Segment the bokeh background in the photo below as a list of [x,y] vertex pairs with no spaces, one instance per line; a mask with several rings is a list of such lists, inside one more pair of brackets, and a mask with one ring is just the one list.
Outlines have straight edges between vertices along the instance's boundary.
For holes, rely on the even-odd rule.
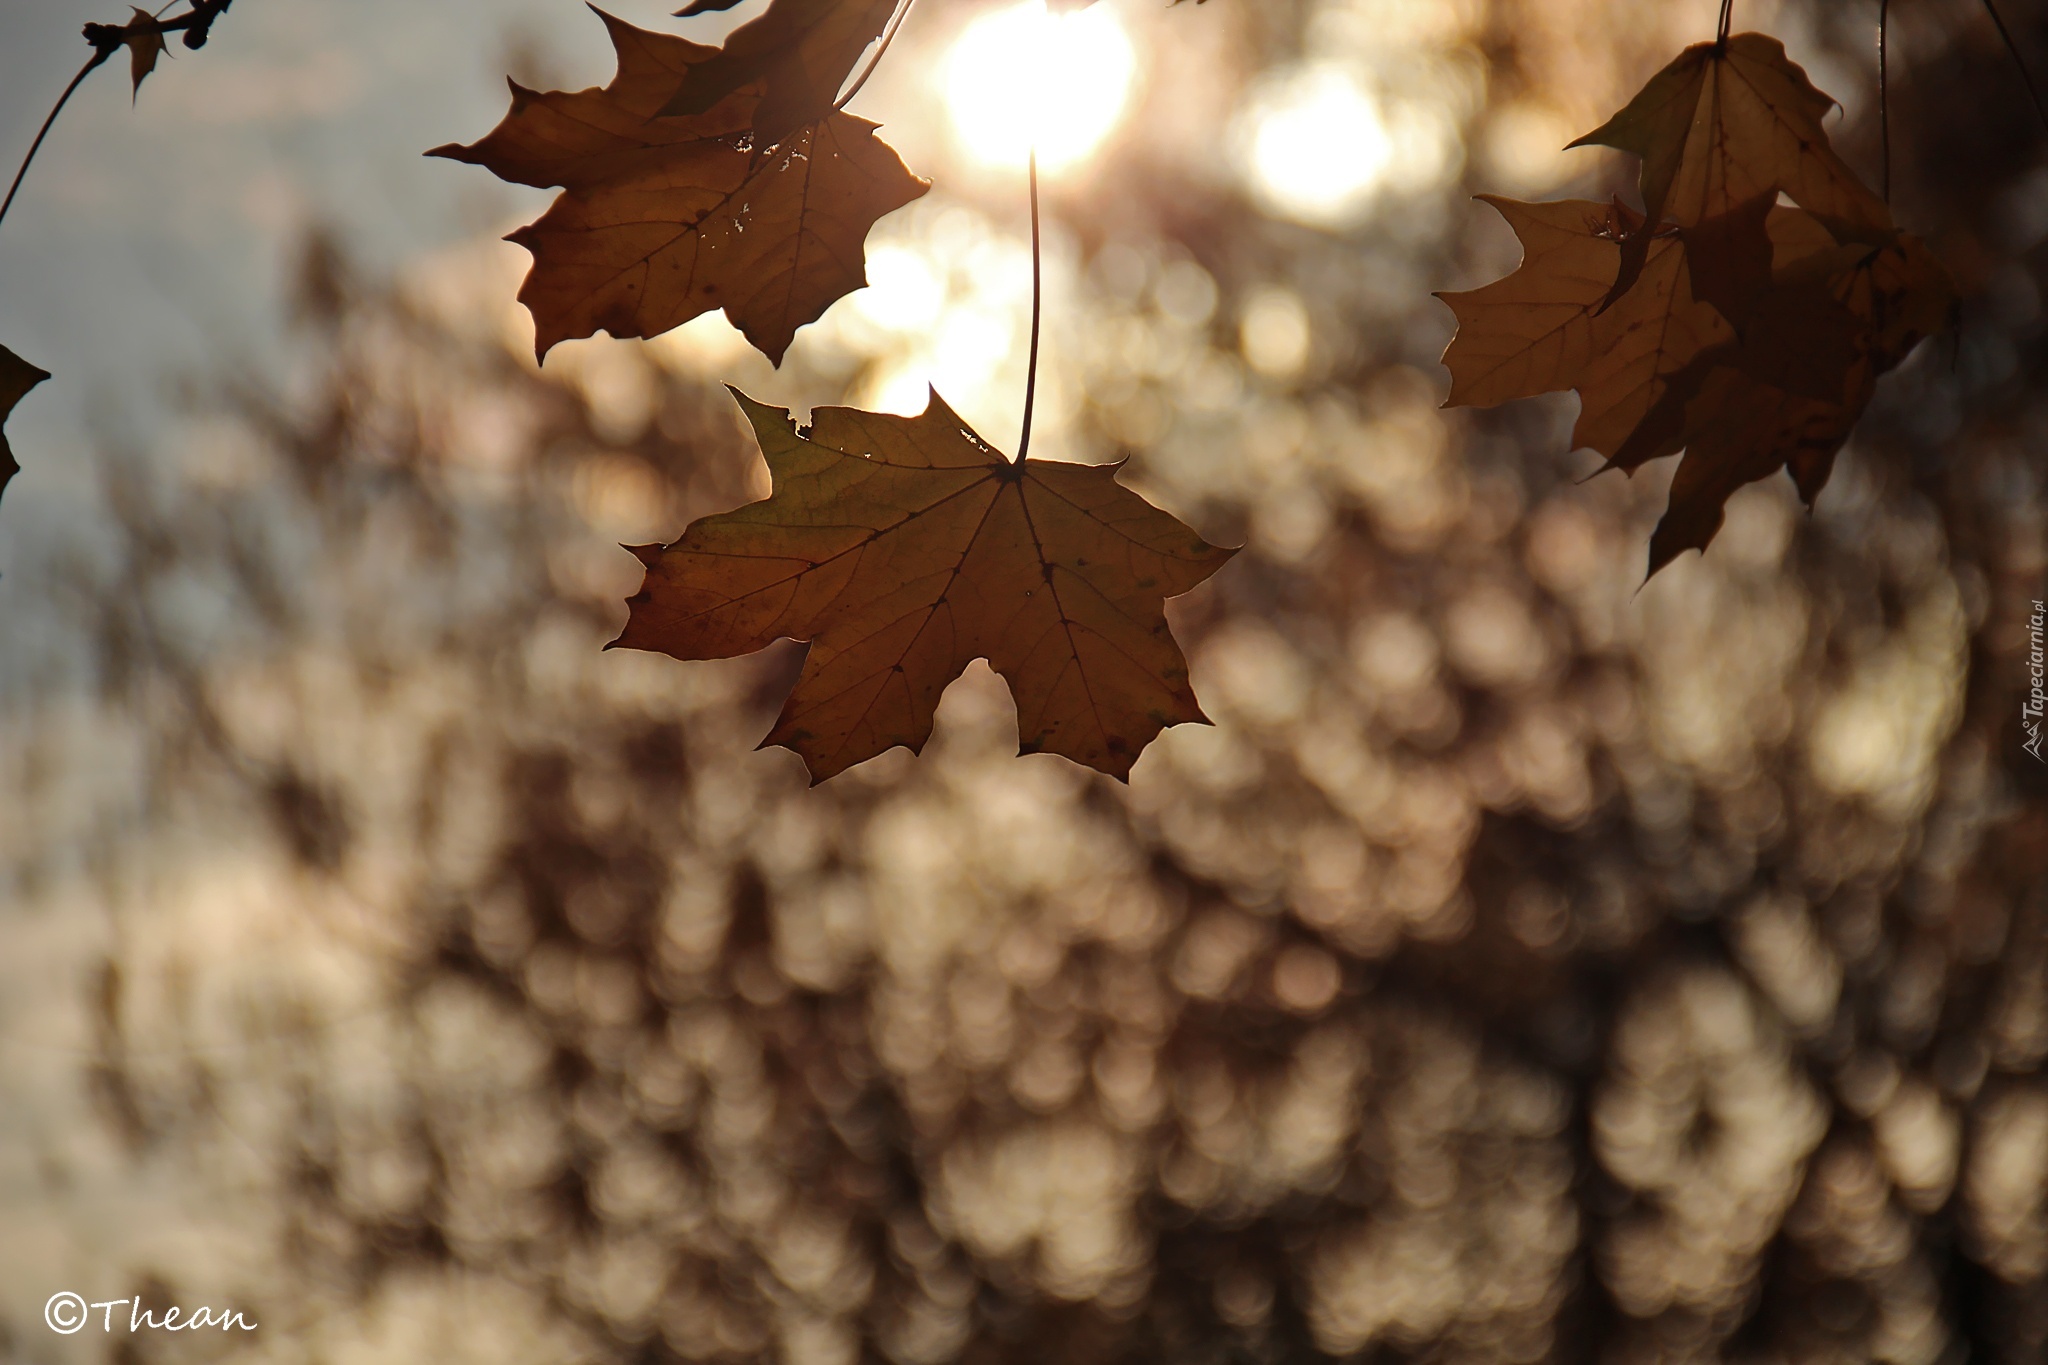
[[[715,317],[648,343],[572,342],[536,370],[515,292],[525,254],[496,239],[548,199],[416,153],[483,133],[503,109],[499,75],[577,88],[609,77],[601,24],[568,1],[245,0],[131,99],[117,72],[80,94],[0,234],[0,340],[57,373],[9,423],[24,466],[0,518],[0,1356],[25,1362],[1294,1362],[2040,1362],[2048,1345],[2048,770],[2020,749],[2029,611],[2045,588],[2047,135],[1976,0],[1900,0],[1890,8],[1894,206],[1957,277],[1961,323],[1889,378],[1810,516],[1781,475],[1740,493],[1713,548],[1641,581],[1671,461],[1627,480],[1566,449],[1573,398],[1445,412],[1448,311],[1429,296],[1511,268],[1513,238],[1472,193],[1605,195],[1629,184],[1621,157],[1562,148],[1715,21],[1712,0],[1110,0],[1054,25],[1005,1],[921,0],[859,103],[936,189],[874,231],[869,275],[772,370]],[[1241,556],[1169,612],[1214,725],[1169,731],[1122,786],[1051,757],[1015,758],[1014,709],[983,665],[952,687],[925,755],[893,752],[813,790],[793,754],[758,751],[802,646],[714,664],[604,651],[639,571],[623,550],[767,491],[721,382],[774,402],[916,409],[932,383],[994,443],[1014,444],[1029,318],[1022,153],[1034,125],[1047,162],[1048,343],[1034,454],[1127,462],[1125,480]],[[1875,3],[1737,3],[1737,25],[1774,31],[1841,106],[1836,144],[1876,181]],[[84,4],[14,0],[0,19],[0,127],[13,157],[79,59]],[[41,1306],[55,1292],[243,1308],[256,1334],[51,1333]],[[2023,52],[2048,75],[2048,8],[2000,0]],[[717,37],[759,4],[684,29]]]

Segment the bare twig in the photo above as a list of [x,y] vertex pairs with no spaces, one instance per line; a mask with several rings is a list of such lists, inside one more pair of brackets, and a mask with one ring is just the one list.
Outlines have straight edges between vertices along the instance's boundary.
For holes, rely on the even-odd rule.
[[1999,13],[1993,0],[1983,0],[1984,6],[2012,58],[2024,86],[2044,126],[2048,128],[2048,105],[2044,105],[2043,99],[2012,36]]
[[184,31],[183,45],[193,50],[205,46],[213,21],[230,6],[233,0],[190,0],[191,10],[167,20],[147,16],[123,25],[86,23],[82,33],[94,52],[65,88],[41,126],[12,181],[4,201],[0,201],[0,221],[4,219],[33,160],[61,110],[84,79],[130,39],[144,31],[162,33]]

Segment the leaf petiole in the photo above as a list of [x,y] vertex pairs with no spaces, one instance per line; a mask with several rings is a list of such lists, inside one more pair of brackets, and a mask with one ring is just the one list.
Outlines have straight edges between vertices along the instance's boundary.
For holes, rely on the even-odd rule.
[[1032,242],[1032,317],[1023,418],[1016,463],[1021,466],[1027,455],[1031,439],[1042,320],[1042,253],[1037,159],[1035,145],[1030,152],[1028,169]]
[[916,0],[903,0],[882,36],[879,47],[850,87],[833,105],[834,112],[842,111],[859,92],[879,65]]
[[[20,187],[28,169],[60,112],[84,79],[128,41],[134,26],[87,23],[82,31],[94,52],[66,87],[45,119],[15,175],[4,200],[0,200],[0,222],[4,219]],[[186,34],[185,46],[195,49],[205,44],[213,21],[230,6],[233,0],[192,0],[189,12],[169,20],[150,19],[157,34],[183,30]],[[167,9],[174,0],[162,7]]]
[[96,46],[93,54],[69,83],[44,121],[15,175],[4,200],[0,200],[0,221],[4,221],[5,216],[17,193],[28,169],[54,122],[72,94],[91,71],[108,59],[114,49],[110,47]]

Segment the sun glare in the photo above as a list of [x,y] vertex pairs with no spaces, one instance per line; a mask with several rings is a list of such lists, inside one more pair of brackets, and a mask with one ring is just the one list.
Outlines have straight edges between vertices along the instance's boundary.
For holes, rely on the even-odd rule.
[[943,80],[955,135],[971,156],[993,166],[1021,166],[1026,162],[1035,138],[1042,169],[1055,170],[1083,161],[1100,146],[1118,122],[1129,99],[1136,65],[1133,45],[1107,4],[1057,16],[1049,14],[1042,0],[1029,1],[978,18],[964,30],[946,59]]
[[1435,106],[1385,98],[1363,74],[1337,63],[1311,63],[1271,74],[1250,98],[1238,126],[1239,150],[1256,193],[1278,215],[1319,227],[1347,227],[1367,218],[1384,193],[1410,193],[1436,185],[1455,169],[1456,133]]

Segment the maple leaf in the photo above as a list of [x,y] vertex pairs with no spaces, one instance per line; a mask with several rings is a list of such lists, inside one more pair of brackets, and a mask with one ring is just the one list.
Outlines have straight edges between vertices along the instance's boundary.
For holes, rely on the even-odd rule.
[[1008,681],[1018,708],[1021,752],[1054,752],[1124,780],[1142,749],[1167,725],[1205,720],[1161,607],[1211,576],[1231,556],[1116,482],[1116,468],[1033,460],[1013,464],[969,429],[935,393],[917,418],[825,407],[800,431],[784,411],[734,392],[766,455],[774,491],[765,501],[695,521],[672,545],[633,547],[648,573],[615,646],[658,651],[683,659],[725,658],[754,652],[785,636],[811,642],[802,672],[765,744],[784,745],[802,756],[815,783],[899,744],[921,752],[943,689],[973,660],[983,657]]
[[20,400],[38,384],[50,377],[48,373],[22,359],[4,346],[0,346],[0,492],[4,492],[6,486],[19,469],[4,431],[4,423]]
[[[733,31],[716,55],[691,67],[658,112],[664,116],[705,114],[741,88],[761,82],[765,91],[753,114],[753,128],[760,139],[771,144],[830,112],[840,89],[862,52],[882,34],[898,0],[774,0],[765,14]],[[697,3],[677,12],[680,18],[728,5]]]
[[1737,330],[1744,328],[1755,309],[1771,287],[1776,250],[1767,225],[1777,195],[1765,192],[1723,213],[1675,231],[1683,246],[1689,284],[1694,296],[1710,304]]
[[1943,269],[1917,238],[1895,231],[1884,243],[1836,242],[1816,215],[1778,205],[1767,220],[1776,254],[1771,289],[1760,299],[1739,339],[1702,351],[1672,383],[1607,466],[1632,471],[1650,458],[1685,451],[1648,551],[1650,575],[1687,549],[1704,549],[1722,525],[1725,500],[1742,486],[1786,468],[1810,508],[1831,474],[1834,459],[1868,405],[1880,375],[1897,365],[1919,341],[1944,327],[1953,306],[1954,290]]
[[122,28],[122,40],[129,49],[133,98],[146,77],[153,72],[159,55],[167,50],[160,22],[147,10],[131,6],[133,16],[130,23]]
[[1718,309],[1694,295],[1683,240],[1676,236],[1646,238],[1646,264],[1636,285],[1616,306],[1601,312],[1621,249],[1617,239],[1640,222],[1622,206],[1579,200],[1534,204],[1493,196],[1480,196],[1507,220],[1524,247],[1523,262],[1513,274],[1478,289],[1438,294],[1455,313],[1459,327],[1442,360],[1453,376],[1447,406],[1488,405],[1562,389],[1578,389],[1583,406],[1571,442],[1612,457],[1663,398],[1671,382],[1705,349],[1734,340],[1734,330]]
[[1568,146],[1603,145],[1638,155],[1645,224],[1625,239],[1608,301],[1616,300],[1632,286],[1646,259],[1651,237],[1666,219],[1686,227],[1731,212],[1744,203],[1782,192],[1819,217],[1881,234],[1893,229],[1887,208],[1832,151],[1821,120],[1834,101],[1815,88],[1774,37],[1744,32],[1726,40],[1689,46],[1607,122]]
[[601,11],[618,58],[612,83],[582,92],[534,92],[512,83],[512,108],[494,131],[471,146],[446,145],[427,153],[483,166],[507,181],[566,190],[540,219],[507,238],[532,252],[535,263],[518,296],[534,315],[538,356],[559,342],[605,331],[616,337],[652,337],[720,306],[750,342],[779,364],[798,327],[813,321],[840,296],[866,285],[863,242],[875,220],[924,194],[930,184],[909,172],[895,152],[874,136],[876,125],[848,114],[831,114],[769,147],[752,132],[759,87],[740,89],[700,116],[673,118],[657,114],[680,77],[719,58],[719,49],[636,28]]
[[1737,488],[1785,468],[1810,507],[1830,475],[1833,459],[1873,395],[1876,378],[1944,324],[1954,297],[1945,273],[1919,240],[1892,230],[1869,242],[1861,228],[1834,224],[1763,194],[1691,227],[1644,236],[1644,265],[1632,288],[1608,308],[1606,282],[1640,220],[1622,207],[1577,200],[1535,205],[1489,197],[1523,242],[1524,260],[1514,273],[1479,289],[1442,295],[1460,324],[1443,360],[1453,375],[1448,405],[1489,404],[1571,387],[1583,404],[1572,442],[1607,456],[1604,467],[1632,472],[1651,459],[1684,452],[1648,556],[1652,575],[1686,548],[1704,548],[1722,524],[1724,503]]

